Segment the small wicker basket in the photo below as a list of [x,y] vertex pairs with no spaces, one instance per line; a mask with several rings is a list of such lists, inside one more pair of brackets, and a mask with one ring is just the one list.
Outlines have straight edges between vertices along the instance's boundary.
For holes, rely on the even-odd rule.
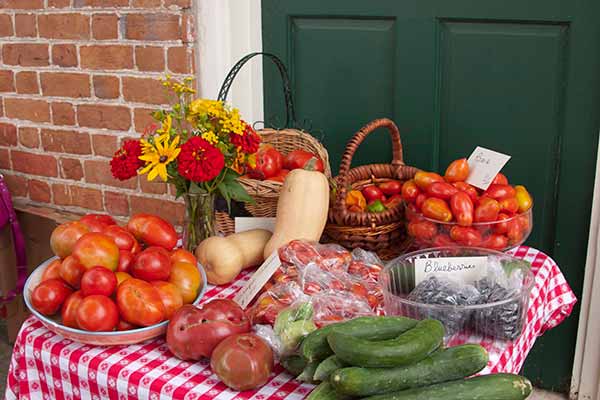
[[[345,202],[348,189],[355,189],[359,190],[368,185],[380,183],[391,179],[406,180],[413,178],[418,169],[404,164],[402,146],[399,130],[392,120],[386,119],[377,119],[364,126],[348,143],[340,165],[339,175],[335,178],[337,185],[337,194],[329,211],[328,222],[325,229],[324,240],[337,243],[348,248],[361,248],[375,252],[384,260],[390,259],[400,254],[405,237],[404,224],[404,204],[399,204],[380,213],[366,212],[352,212],[347,209]],[[388,129],[392,139],[392,150],[393,156],[391,164],[371,164],[357,167],[350,169],[353,157],[358,147],[369,134],[382,126]]]

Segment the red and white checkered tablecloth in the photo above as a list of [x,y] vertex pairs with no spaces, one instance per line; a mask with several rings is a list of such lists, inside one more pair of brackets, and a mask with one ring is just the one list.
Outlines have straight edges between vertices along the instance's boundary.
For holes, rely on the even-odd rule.
[[[23,325],[15,344],[8,376],[6,399],[167,399],[216,399],[220,400],[241,399],[273,400],[280,399],[295,400],[305,398],[314,386],[296,381],[278,365],[268,383],[258,390],[239,393],[228,389],[211,371],[207,361],[192,363],[179,360],[171,355],[163,339],[152,340],[137,345],[104,347],[96,347],[73,342],[49,331],[34,317],[30,317]],[[535,276],[535,285],[531,294],[526,326],[522,335],[511,344],[471,337],[473,342],[479,342],[490,351],[490,362],[484,372],[518,372],[537,338],[546,330],[557,326],[570,314],[577,299],[554,261],[538,250],[523,246],[511,251],[515,256],[531,262]],[[219,287],[210,287],[205,296],[205,301],[214,298],[231,298],[250,277],[246,272],[233,284]]]

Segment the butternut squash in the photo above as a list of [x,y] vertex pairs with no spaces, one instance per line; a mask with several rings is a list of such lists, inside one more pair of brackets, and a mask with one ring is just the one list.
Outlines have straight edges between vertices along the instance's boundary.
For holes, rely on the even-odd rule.
[[256,229],[235,234],[225,237],[211,237],[206,239],[200,243],[195,252],[198,260],[204,268],[206,272],[208,282],[215,285],[220,285],[232,282],[243,269],[261,264],[264,261],[263,256],[264,247],[271,237],[271,232],[261,229]]
[[265,247],[263,256],[265,259],[280,247],[292,240],[301,239],[319,241],[326,225],[329,203],[329,185],[326,177],[322,172],[300,169],[294,169],[288,174],[281,189],[278,201],[276,219],[273,235]]

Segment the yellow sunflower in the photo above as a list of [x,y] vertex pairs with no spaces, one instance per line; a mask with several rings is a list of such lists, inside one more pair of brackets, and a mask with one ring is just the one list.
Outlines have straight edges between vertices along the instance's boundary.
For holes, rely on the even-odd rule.
[[152,181],[159,175],[163,181],[167,181],[168,176],[166,166],[177,158],[181,150],[178,146],[180,140],[180,136],[175,136],[172,142],[169,143],[168,135],[161,135],[155,142],[154,144],[143,144],[144,148],[146,151],[143,155],[139,156],[139,159],[145,162],[146,166],[138,174],[143,174],[148,173],[148,181]]

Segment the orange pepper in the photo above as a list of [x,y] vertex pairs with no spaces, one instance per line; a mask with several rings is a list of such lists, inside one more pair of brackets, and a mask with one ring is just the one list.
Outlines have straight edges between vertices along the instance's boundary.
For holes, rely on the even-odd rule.
[[356,206],[361,210],[359,211],[364,211],[366,207],[366,200],[361,191],[357,190],[352,190],[347,193],[345,201],[346,201],[346,207],[355,209],[356,208],[352,206]]

